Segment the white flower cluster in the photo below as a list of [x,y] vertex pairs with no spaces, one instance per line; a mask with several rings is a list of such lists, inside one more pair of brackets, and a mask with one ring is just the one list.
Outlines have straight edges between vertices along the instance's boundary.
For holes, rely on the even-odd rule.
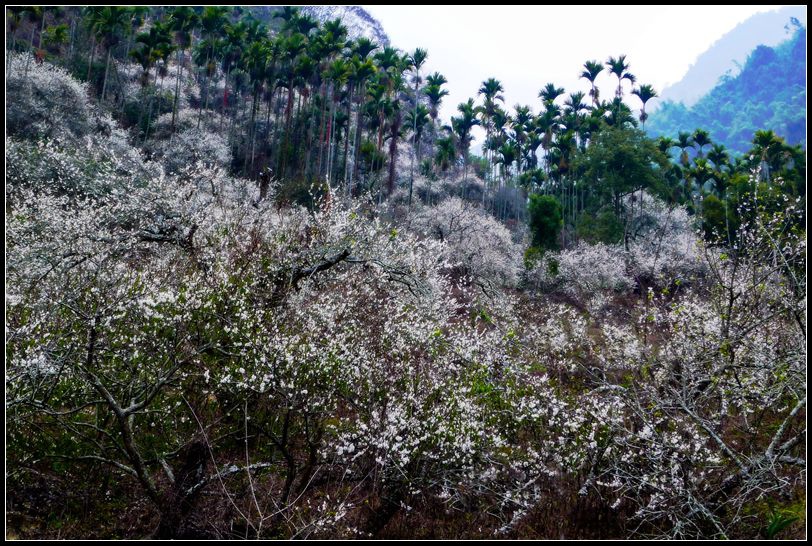
[[468,274],[501,285],[515,285],[520,267],[519,261],[521,254],[520,247],[513,242],[510,231],[492,216],[481,209],[456,197],[451,197],[432,207],[425,208],[416,214],[412,220],[411,227],[425,236],[444,242],[443,254],[450,264],[460,267]]

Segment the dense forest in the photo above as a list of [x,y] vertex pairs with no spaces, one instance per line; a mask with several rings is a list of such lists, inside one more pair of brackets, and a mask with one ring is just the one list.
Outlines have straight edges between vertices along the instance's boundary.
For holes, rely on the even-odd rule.
[[[785,126],[754,126],[744,156],[735,155],[710,134],[715,122],[656,139],[648,138],[646,103],[657,95],[652,86],[638,83],[625,54],[572,67],[592,86],[587,95],[540,81],[539,104],[505,106],[503,82],[485,76],[477,95],[460,104],[447,125],[438,117],[448,82],[440,72],[424,73],[428,50],[405,51],[350,34],[340,19],[322,21],[295,7],[7,7],[6,12],[6,538],[718,538],[801,538],[805,536],[806,350],[806,151],[785,141]],[[475,125],[487,133],[482,156],[470,153]],[[616,77],[617,87],[599,90],[594,81],[603,70]],[[794,46],[781,47],[773,56],[794,55]]]
[[752,52],[738,74],[723,76],[718,85],[691,107],[675,102],[667,101],[652,115],[647,129],[650,135],[667,135],[675,138],[679,132],[690,132],[700,127],[708,131],[714,141],[725,145],[738,154],[744,154],[751,148],[754,131],[769,128],[780,134],[790,143],[806,146],[806,29],[793,17],[795,31],[792,38],[774,48],[761,45]]

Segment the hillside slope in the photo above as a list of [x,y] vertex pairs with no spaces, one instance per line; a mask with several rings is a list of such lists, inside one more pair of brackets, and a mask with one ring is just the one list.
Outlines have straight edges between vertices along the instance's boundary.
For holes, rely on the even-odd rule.
[[646,129],[653,136],[662,135],[674,138],[682,130],[691,132],[697,128],[708,129],[714,142],[723,144],[731,150],[742,153],[749,149],[752,136],[758,129],[771,129],[786,139],[788,143],[806,145],[805,133],[806,117],[806,28],[799,28],[791,39],[774,48],[761,45],[753,51],[746,62],[741,73],[734,77],[726,77],[694,106],[689,108],[679,102],[667,101],[647,120]]
[[[806,25],[806,8],[801,6],[789,6],[776,11],[754,15],[717,40],[708,50],[701,54],[680,81],[664,89],[660,95],[662,101],[682,102],[687,106],[692,106],[713,88],[724,74],[736,75],[740,71],[749,54],[759,45],[774,47],[787,39],[792,29],[791,18],[797,18],[802,25]],[[655,101],[650,111],[654,112],[660,106],[660,101]]]

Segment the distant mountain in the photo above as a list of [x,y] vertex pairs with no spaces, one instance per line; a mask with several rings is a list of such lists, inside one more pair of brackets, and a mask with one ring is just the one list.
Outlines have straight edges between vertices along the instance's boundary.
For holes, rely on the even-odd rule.
[[661,101],[654,101],[650,112],[654,112],[666,100],[682,102],[687,106],[691,106],[712,89],[721,77],[727,74],[732,76],[738,73],[747,56],[759,45],[763,45],[773,47],[786,40],[794,29],[790,23],[790,18],[794,17],[805,26],[807,22],[807,8],[803,6],[791,6],[771,12],[756,14],[745,21],[716,41],[707,51],[700,55],[682,79],[677,83],[664,89],[660,94]]
[[691,107],[667,100],[647,120],[645,127],[651,136],[665,135],[675,139],[679,131],[693,132],[697,128],[708,130],[713,141],[724,145],[735,152],[743,153],[750,149],[755,130],[770,129],[790,143],[806,145],[806,27],[799,27],[792,38],[774,48],[760,45],[751,52],[739,75],[722,77],[718,85]]

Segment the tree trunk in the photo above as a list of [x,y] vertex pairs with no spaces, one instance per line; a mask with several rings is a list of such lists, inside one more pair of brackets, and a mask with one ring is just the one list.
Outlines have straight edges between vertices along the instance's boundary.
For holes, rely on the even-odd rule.
[[[150,131],[151,122],[152,106],[154,102],[154,98],[151,97],[149,110],[148,113],[147,124],[145,132],[145,136],[143,144],[145,145],[148,137],[149,129]],[[158,109],[160,113],[160,102],[164,80],[164,77],[162,77],[159,87],[158,96]]]
[[112,47],[108,45],[108,51],[105,68],[105,72],[101,97],[101,101],[104,101],[105,97],[108,78],[110,62],[111,55],[112,51]]
[[362,113],[363,107],[363,103],[365,96],[365,90],[366,84],[362,82],[358,107],[356,115],[356,128],[354,148],[353,152],[354,156],[353,173],[350,180],[350,193],[353,194],[353,183],[359,176],[360,165],[359,164],[359,151],[363,129],[363,118]]
[[352,105],[354,98],[354,86],[352,83],[349,88],[349,92],[347,110],[347,125],[344,143],[343,162],[343,167],[344,173],[342,182],[343,182],[345,189],[345,195],[350,196],[348,177],[349,173],[348,162],[348,157],[352,112]]
[[208,460],[207,445],[201,441],[196,441],[183,451],[183,464],[180,470],[176,472],[172,486],[163,496],[160,509],[161,517],[152,538],[161,539],[195,538],[196,533],[186,528],[185,524],[200,490],[196,490],[190,495],[186,493],[204,478]]
[[92,69],[92,64],[94,59],[95,53],[96,44],[95,43],[95,36],[92,37],[91,49],[91,53],[89,62],[88,67],[88,71],[86,79],[87,82],[90,82],[90,80]]
[[320,130],[318,144],[317,176],[321,177],[322,173],[323,143],[325,140],[325,133],[327,122],[325,113],[327,101],[327,95],[326,86],[323,81],[321,85],[322,89],[322,100],[320,120],[319,119]]
[[205,93],[208,99],[208,75],[209,53],[207,52],[206,64],[204,65],[203,84],[201,87],[201,92],[199,108],[197,126],[196,128],[199,129],[202,117],[203,95]]
[[395,185],[395,172],[397,152],[397,145],[398,135],[401,123],[401,110],[398,108],[391,126],[390,138],[391,138],[389,151],[390,159],[388,178],[387,187],[388,185],[388,194],[391,196],[394,191]]
[[417,117],[416,117],[419,100],[418,94],[419,90],[419,69],[416,69],[415,89],[415,93],[414,97],[415,103],[413,111],[413,140],[414,142],[410,168],[409,196],[408,199],[408,210],[411,210],[414,176],[414,166],[417,144],[417,137],[416,133]]
[[176,125],[176,120],[180,89],[180,84],[182,76],[183,66],[182,56],[183,54],[181,50],[178,50],[178,67],[175,91],[174,99],[173,104],[173,111],[171,127],[171,134],[174,134]]

